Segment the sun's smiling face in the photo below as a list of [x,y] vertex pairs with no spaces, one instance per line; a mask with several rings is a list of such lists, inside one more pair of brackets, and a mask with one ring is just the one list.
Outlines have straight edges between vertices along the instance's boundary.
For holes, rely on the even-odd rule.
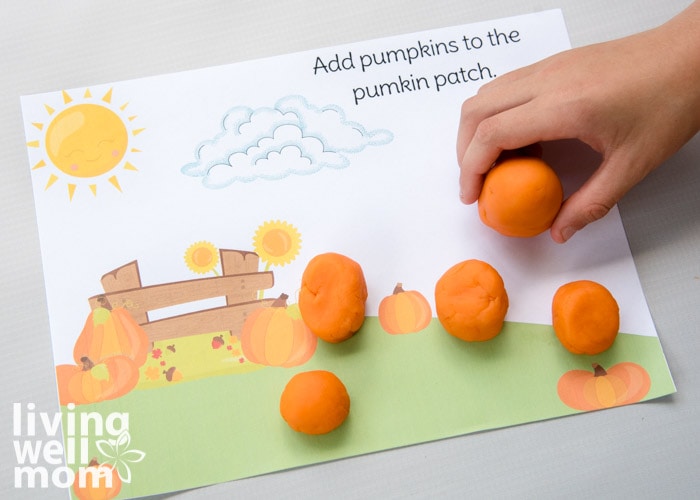
[[80,104],[64,110],[51,121],[46,134],[46,150],[49,158],[54,165],[65,174],[78,177],[94,177],[107,173],[119,164],[125,153],[128,142],[128,135],[125,125],[115,113],[109,109],[95,104]]
[[48,104],[44,106],[50,118],[47,128],[43,122],[34,122],[33,126],[44,133],[41,139],[29,142],[28,146],[43,149],[47,156],[34,165],[33,170],[50,170],[45,189],[49,188],[63,176],[66,180],[69,197],[72,201],[76,188],[80,185],[87,185],[95,196],[97,192],[97,184],[99,180],[105,179],[120,192],[121,186],[114,170],[120,167],[127,170],[136,171],[136,167],[128,160],[128,154],[140,152],[129,144],[143,129],[131,129],[130,124],[137,116],[121,117],[128,104],[116,108],[112,107],[112,88],[97,102],[92,102],[92,93],[86,89],[81,102],[76,102],[66,91],[62,93],[64,108],[58,112]]

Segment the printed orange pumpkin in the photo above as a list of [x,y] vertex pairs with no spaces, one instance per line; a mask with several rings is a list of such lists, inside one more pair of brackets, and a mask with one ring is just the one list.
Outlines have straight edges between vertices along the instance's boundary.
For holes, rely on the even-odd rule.
[[567,372],[559,379],[557,387],[558,394],[562,402],[574,409],[586,411],[602,409],[638,402],[647,394],[651,386],[650,376],[642,366],[631,362],[621,362],[606,370],[597,363],[593,363],[593,372],[585,370],[572,370]]
[[77,473],[73,485],[73,490],[76,496],[80,500],[108,500],[116,497],[120,492],[122,485],[122,481],[118,474],[116,468],[106,464],[99,464],[97,459],[93,458],[87,467]]
[[308,361],[314,353],[317,345],[317,337],[311,332],[302,319],[296,307],[287,306],[287,295],[283,294],[268,307],[262,307],[252,312],[247,318],[242,328],[241,337],[241,348],[246,358],[251,362],[271,366],[291,367],[300,365]]
[[380,303],[378,313],[380,323],[382,327],[387,333],[394,334],[403,334],[417,332],[427,327],[432,318],[432,311],[430,305],[427,300],[420,292],[413,290],[407,291],[403,289],[402,283],[398,283],[394,289],[393,294],[385,297]]
[[56,370],[60,405],[66,405],[71,402],[77,405],[93,403],[120,397],[132,390],[139,381],[139,370],[135,363],[128,357],[120,355],[107,358],[96,364],[86,357],[82,358],[80,366],[70,365],[57,365]]
[[97,307],[90,312],[83,329],[75,344],[73,353],[75,362],[80,364],[83,357],[87,357],[97,362],[114,355],[123,355],[129,357],[140,367],[145,363],[150,343],[146,333],[141,326],[137,323],[126,309],[120,307],[111,309],[105,299],[105,307]]

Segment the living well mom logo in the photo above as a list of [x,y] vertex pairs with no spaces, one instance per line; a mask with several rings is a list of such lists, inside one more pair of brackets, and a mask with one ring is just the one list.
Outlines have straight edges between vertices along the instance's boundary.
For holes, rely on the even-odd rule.
[[[13,403],[13,443],[16,460],[14,475],[14,488],[73,488],[78,496],[81,490],[104,490],[106,499],[117,495],[123,483],[130,483],[132,478],[132,466],[145,459],[146,453],[132,447],[129,425],[129,414],[125,412],[114,412],[104,415],[95,411],[76,412],[74,403],[67,404],[65,413],[57,412],[53,414],[36,411],[35,403]],[[61,426],[65,440],[61,440]]]

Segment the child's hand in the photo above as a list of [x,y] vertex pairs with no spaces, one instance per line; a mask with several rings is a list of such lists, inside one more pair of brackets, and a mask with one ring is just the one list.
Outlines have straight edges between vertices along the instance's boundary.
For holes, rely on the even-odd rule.
[[602,154],[603,161],[591,178],[564,203],[551,229],[551,237],[558,242],[564,242],[586,225],[604,216],[626,192],[692,138],[700,127],[700,1],[696,1],[686,11],[659,28],[622,39],[563,52],[535,64],[506,74],[483,86],[476,95],[463,103],[457,142],[457,152],[460,169],[460,195],[463,203],[474,203],[478,198],[485,174],[503,150],[517,149],[536,142],[571,138],[580,140]]

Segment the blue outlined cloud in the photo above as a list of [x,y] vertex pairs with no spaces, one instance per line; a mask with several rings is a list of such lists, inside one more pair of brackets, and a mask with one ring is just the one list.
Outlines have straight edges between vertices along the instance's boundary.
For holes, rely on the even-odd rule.
[[222,121],[222,131],[213,138],[202,142],[195,151],[195,161],[184,165],[181,170],[183,174],[194,177],[201,177],[203,186],[214,189],[222,188],[237,182],[251,182],[259,179],[276,180],[292,175],[310,175],[324,168],[340,169],[351,165],[348,155],[360,152],[367,147],[383,145],[393,141],[393,134],[386,130],[367,131],[361,124],[348,120],[340,107],[333,105],[318,107],[311,105],[303,96],[288,96],[279,100],[274,106],[254,109],[247,107],[235,107],[227,112]]

